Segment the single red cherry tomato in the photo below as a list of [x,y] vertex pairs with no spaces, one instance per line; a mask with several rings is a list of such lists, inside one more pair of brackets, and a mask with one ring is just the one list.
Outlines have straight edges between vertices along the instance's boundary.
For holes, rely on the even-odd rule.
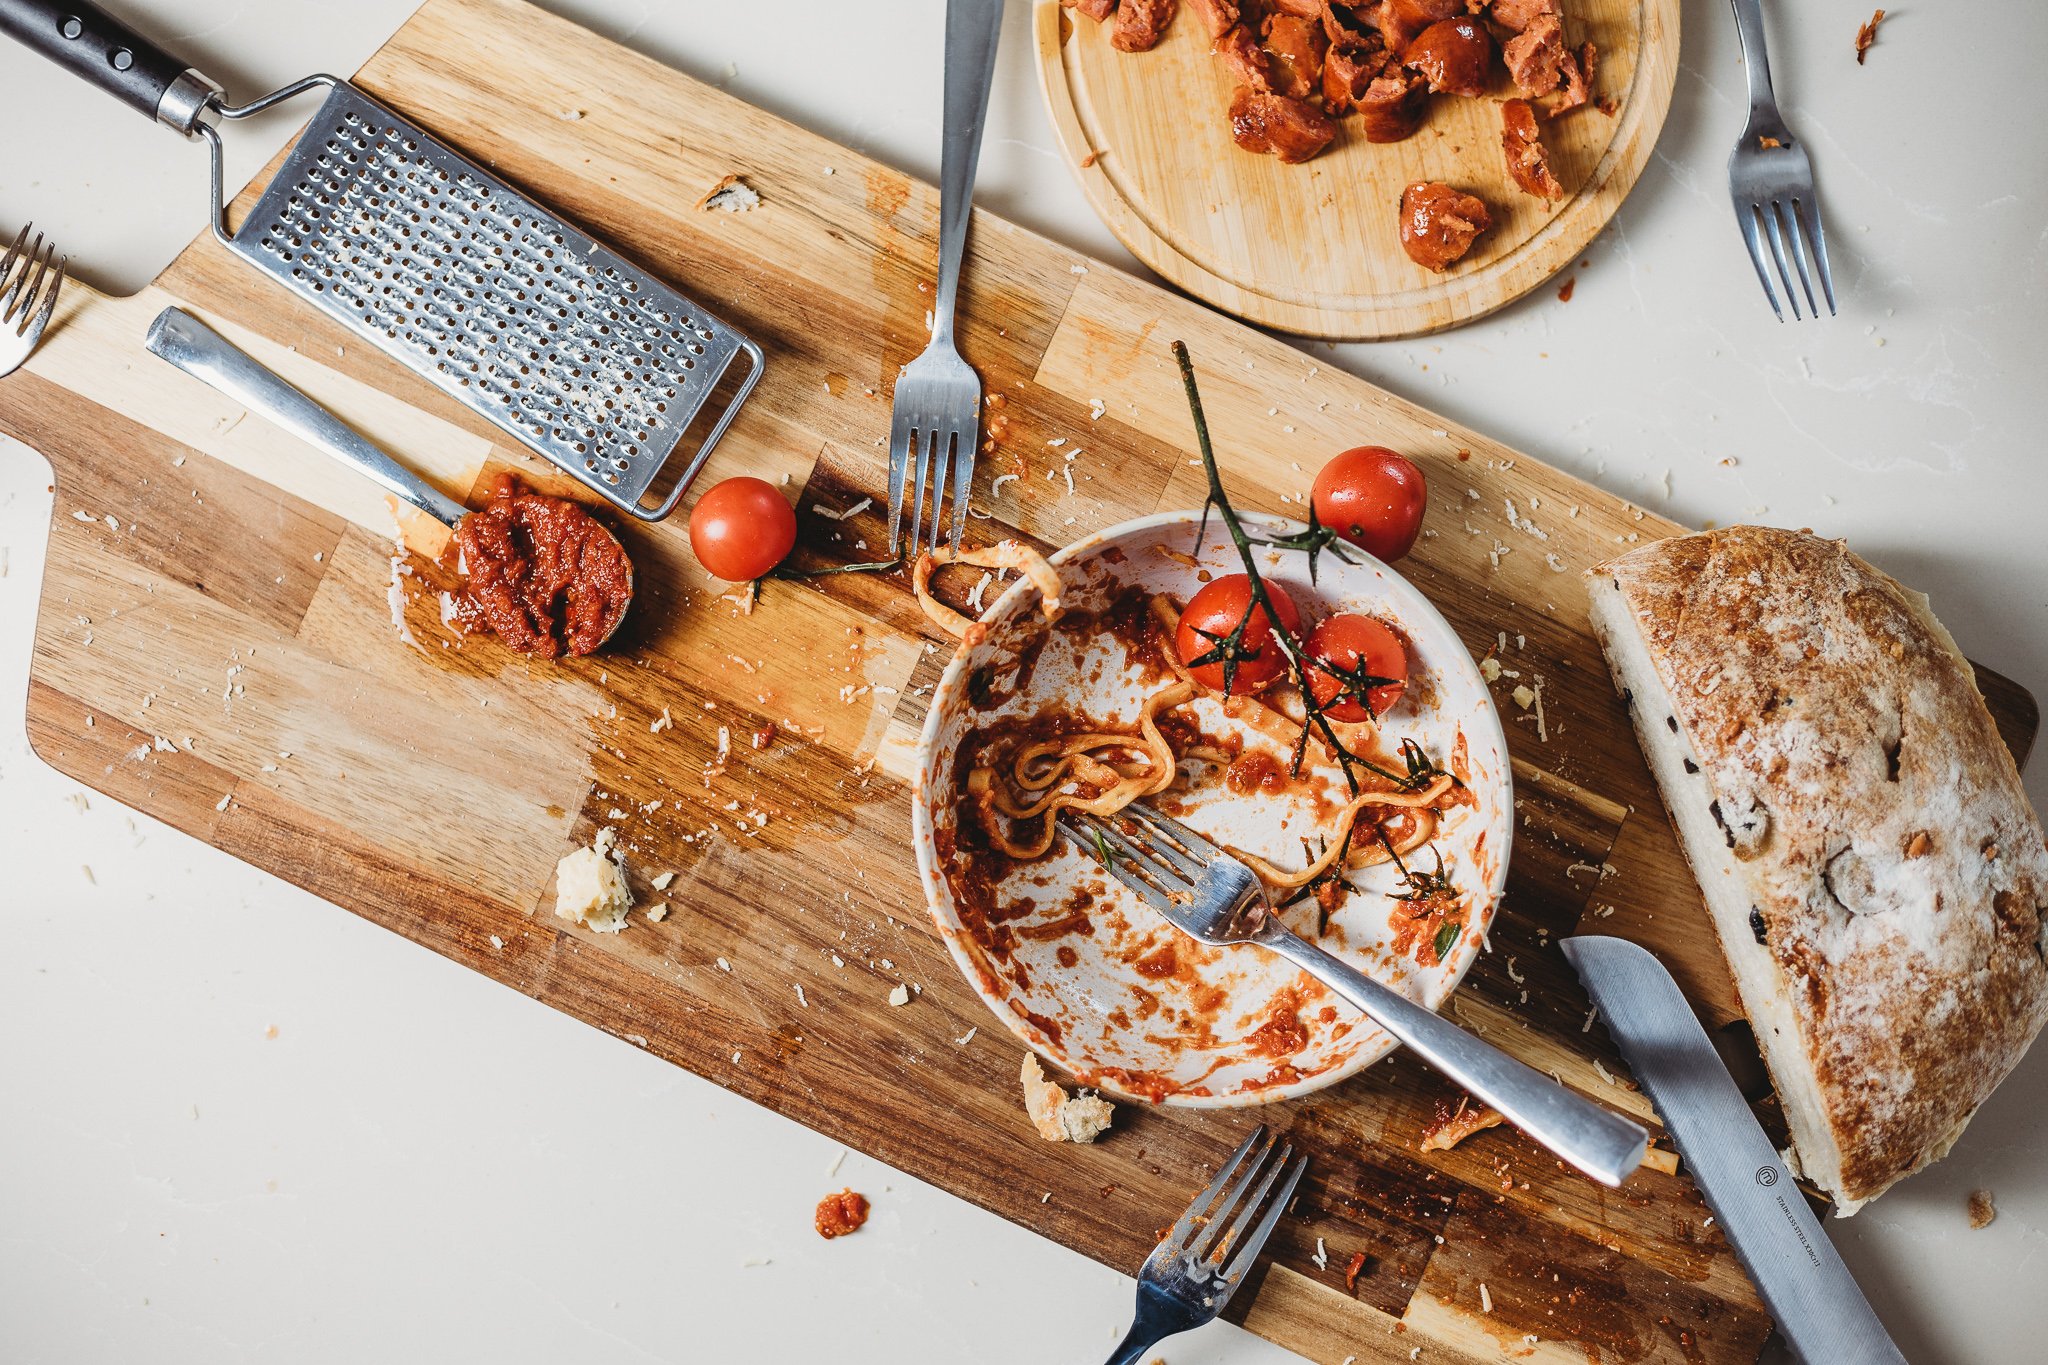
[[742,476],[724,479],[701,495],[691,513],[689,526],[692,550],[700,563],[713,576],[733,583],[761,578],[783,560],[792,550],[796,536],[796,517],[789,503],[774,486],[759,478]]
[[[1408,654],[1399,637],[1379,620],[1359,614],[1341,613],[1320,620],[1305,642],[1306,674],[1313,694],[1330,719],[1354,723],[1384,717],[1401,699],[1409,673]],[[1365,690],[1366,704],[1359,702],[1355,684],[1366,677],[1388,680]]]
[[[1223,660],[1194,666],[1194,660],[1218,653],[1219,645],[1251,612],[1253,619],[1244,631],[1231,682],[1231,693],[1241,695],[1254,692],[1286,673],[1287,663],[1281,646],[1273,639],[1272,620],[1263,609],[1253,608],[1248,576],[1239,573],[1216,579],[1200,588],[1181,615],[1175,642],[1180,659],[1201,686],[1221,692],[1226,684]],[[1284,589],[1268,581],[1264,587],[1282,628],[1292,636],[1299,634],[1300,613]]]
[[1311,494],[1318,522],[1384,562],[1393,562],[1409,552],[1419,534],[1427,501],[1426,483],[1421,469],[1408,457],[1384,447],[1370,446],[1349,449],[1328,461],[1316,476]]

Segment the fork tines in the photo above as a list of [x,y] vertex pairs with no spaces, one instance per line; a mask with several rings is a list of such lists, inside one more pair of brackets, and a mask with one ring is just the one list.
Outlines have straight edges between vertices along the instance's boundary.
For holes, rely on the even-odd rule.
[[1817,274],[1830,315],[1837,309],[1810,158],[1781,123],[1766,134],[1755,125],[1746,130],[1730,159],[1730,182],[1735,213],[1757,276],[1776,317],[1784,319],[1772,270],[1796,321],[1802,318],[1798,297],[1803,291],[1808,313],[1817,318],[1819,313],[1812,277]]
[[915,557],[923,546],[928,485],[930,509],[929,546],[936,551],[945,532],[943,514],[950,472],[954,504],[950,544],[957,551],[965,528],[979,432],[980,387],[978,378],[954,355],[942,370],[966,372],[932,374],[930,362],[941,359],[928,353],[912,363],[897,380],[890,444],[889,526],[891,555],[897,552],[907,510],[911,516],[907,553]]
[[1306,1157],[1299,1157],[1263,1124],[1249,1134],[1168,1232],[1154,1255],[1162,1254],[1189,1276],[1221,1279],[1233,1291],[1258,1256],[1293,1197],[1306,1166]]
[[34,349],[51,316],[65,275],[69,257],[57,256],[54,244],[38,231],[30,242],[32,223],[24,226],[0,262],[0,377],[14,372]]
[[1184,903],[1190,890],[1210,863],[1223,856],[1224,851],[1191,829],[1139,802],[1132,802],[1113,821],[1085,811],[1062,810],[1057,818],[1061,827],[1085,854],[1103,860],[1107,871],[1161,913],[1170,915],[1175,905]]
[[1815,318],[1819,312],[1806,259],[1811,256],[1831,316],[1836,310],[1824,236],[1810,193],[1805,199],[1780,200],[1744,205],[1738,197],[1736,208],[1742,231],[1760,282],[1776,315],[1783,317],[1766,263],[1765,240],[1795,320],[1802,319],[1798,296],[1791,281],[1795,272],[1805,295],[1808,309]]

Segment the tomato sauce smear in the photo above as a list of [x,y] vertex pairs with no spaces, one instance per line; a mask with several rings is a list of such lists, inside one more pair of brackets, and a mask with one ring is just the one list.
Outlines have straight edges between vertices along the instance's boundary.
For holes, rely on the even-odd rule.
[[516,652],[540,658],[589,655],[602,646],[622,619],[632,596],[632,565],[618,539],[578,504],[530,490],[511,473],[498,475],[485,506],[465,516],[454,531],[467,581],[458,610],[466,624],[481,623]]

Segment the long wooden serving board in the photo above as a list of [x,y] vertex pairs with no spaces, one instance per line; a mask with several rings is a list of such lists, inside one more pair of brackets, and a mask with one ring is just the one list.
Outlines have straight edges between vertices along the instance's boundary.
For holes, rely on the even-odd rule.
[[[1300,166],[1245,152],[1232,141],[1227,112],[1234,80],[1211,50],[1199,13],[1183,12],[1149,53],[1124,53],[1111,46],[1108,26],[1077,18],[1055,0],[1038,0],[1034,27],[1039,78],[1054,128],[1086,195],[1113,234],[1138,258],[1173,284],[1238,317],[1292,333],[1330,339],[1369,340],[1431,333],[1483,316],[1525,295],[1570,263],[1612,217],[1646,165],[1668,111],[1678,67],[1679,0],[1566,0],[1569,40],[1594,42],[1598,52],[1592,104],[1545,123],[1545,140],[1566,195],[1550,204],[1528,194],[1509,180],[1501,147],[1501,100],[1515,93],[1497,59],[1489,98],[1435,97],[1421,130],[1399,144],[1367,144],[1354,117],[1339,121],[1340,135],[1328,150]],[[1495,223],[1465,259],[1440,276],[1415,265],[1400,248],[1396,228],[1401,190],[1417,180],[1443,180],[1486,201]]]
[[[70,289],[40,353],[0,388],[0,426],[48,455],[58,483],[27,715],[35,750],[63,772],[594,1025],[1117,1268],[1134,1270],[1160,1227],[1254,1121],[1276,1122],[1313,1155],[1310,1178],[1259,1285],[1232,1309],[1253,1330],[1320,1360],[1442,1360],[1752,1361],[1769,1323],[1688,1180],[1647,1171],[1610,1193],[1503,1128],[1425,1160],[1415,1146],[1444,1085],[1401,1055],[1323,1094],[1256,1113],[1122,1109],[1114,1133],[1092,1147],[1044,1144],[1024,1120],[1017,1054],[949,964],[922,907],[908,847],[905,779],[926,696],[946,659],[898,575],[773,582],[745,615],[694,566],[682,521],[626,528],[641,595],[612,654],[557,666],[531,663],[443,628],[425,560],[394,556],[390,512],[371,486],[141,350],[147,321],[180,300],[457,497],[497,467],[534,467],[519,448],[286,293],[255,278],[203,234],[152,287],[126,300]],[[1451,1006],[1458,1019],[1606,1102],[1650,1119],[1553,943],[1589,915],[1660,950],[1717,1023],[1736,1014],[1711,933],[1586,625],[1577,569],[1671,525],[1212,313],[988,216],[977,217],[966,284],[964,350],[1005,405],[976,479],[977,539],[1020,533],[1048,544],[1200,496],[1169,340],[1192,345],[1236,498],[1283,513],[1321,455],[1370,439],[1412,451],[1433,479],[1429,535],[1404,566],[1468,640],[1544,690],[1543,721],[1508,706],[1522,813],[1508,896],[1485,956]],[[747,470],[790,481],[807,558],[875,557],[892,376],[922,346],[938,213],[934,190],[515,0],[430,0],[359,75],[370,90],[721,311],[767,345],[768,372],[703,479]],[[555,860],[607,823],[619,827],[642,901],[673,908],[614,937],[591,936],[550,914]],[[727,174],[742,174],[763,200],[744,214],[695,207]],[[2016,745],[2034,728],[2025,694],[1985,679]]]

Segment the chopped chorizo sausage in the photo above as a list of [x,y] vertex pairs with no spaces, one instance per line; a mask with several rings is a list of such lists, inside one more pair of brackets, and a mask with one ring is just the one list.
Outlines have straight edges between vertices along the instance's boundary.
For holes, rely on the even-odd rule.
[[1399,232],[1403,248],[1414,262],[1439,273],[1463,257],[1477,236],[1491,227],[1490,213],[1482,200],[1441,183],[1420,182],[1407,186],[1401,198]]
[[1376,13],[1375,22],[1389,51],[1402,55],[1419,34],[1434,24],[1466,14],[1465,0],[1384,0]]
[[1494,46],[1485,29],[1474,19],[1463,17],[1439,21],[1421,32],[1405,49],[1404,64],[1428,78],[1431,89],[1476,98],[1485,94],[1489,80],[1488,65]]
[[1526,99],[1510,99],[1502,104],[1502,141],[1509,174],[1523,190],[1546,200],[1561,198],[1565,191],[1552,172],[1533,105]]
[[1318,22],[1295,15],[1276,15],[1267,22],[1266,47],[1272,57],[1280,93],[1296,98],[1304,98],[1317,92],[1321,85],[1327,38]]
[[1149,50],[1158,43],[1176,13],[1179,0],[1119,0],[1110,37],[1112,45],[1123,52],[1140,52]]
[[1240,85],[1233,96],[1229,112],[1234,140],[1248,151],[1271,154],[1287,164],[1305,161],[1320,153],[1335,137],[1336,125],[1325,113],[1304,101]]
[[1062,6],[1073,9],[1098,23],[1107,20],[1115,11],[1118,0],[1060,0]]
[[1421,125],[1428,108],[1428,82],[1421,74],[1390,63],[1369,85],[1357,103],[1366,140],[1372,143],[1398,142],[1412,135]]
[[1219,40],[1240,20],[1240,7],[1236,0],[1189,0],[1190,5],[1200,17],[1212,41]]

